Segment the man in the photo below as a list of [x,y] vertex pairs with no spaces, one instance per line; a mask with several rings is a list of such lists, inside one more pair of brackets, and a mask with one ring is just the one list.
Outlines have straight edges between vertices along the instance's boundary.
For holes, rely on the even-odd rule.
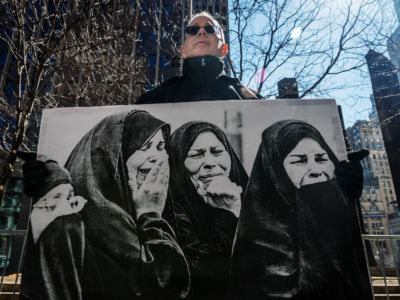
[[158,87],[144,94],[138,99],[137,104],[176,102],[206,101],[215,100],[244,99],[262,99],[260,95],[243,86],[238,79],[228,77],[223,73],[224,64],[223,59],[228,51],[228,46],[225,42],[223,31],[219,23],[208,12],[203,12],[194,16],[189,23],[185,30],[185,41],[181,48],[181,54],[184,59],[183,66],[183,76],[176,76],[164,82]]
[[[183,75],[174,77],[164,82],[159,86],[141,96],[136,103],[141,104],[178,102],[191,102],[196,101],[262,99],[260,95],[243,86],[238,79],[231,78],[223,74],[223,59],[228,51],[228,46],[225,42],[222,27],[208,12],[203,12],[194,16],[189,22],[185,30],[185,41],[181,48],[181,54],[184,60],[183,65]],[[178,243],[184,252],[190,268],[192,283],[188,299],[228,299],[228,273],[231,249],[238,219],[233,216],[219,216],[220,225],[211,229],[207,236],[196,235],[193,224],[189,222],[185,212],[179,210],[172,212],[173,218],[166,216],[169,223],[173,226],[178,238]],[[352,198],[357,198],[362,192],[362,168],[357,160],[362,159],[365,152],[351,157],[357,161],[352,162],[342,161],[336,169],[336,174],[338,181],[346,192]],[[194,237],[190,241],[186,238],[188,235]]]
[[[237,79],[231,78],[223,74],[223,59],[228,50],[221,26],[210,14],[204,12],[193,17],[190,21],[185,31],[185,41],[181,48],[181,54],[184,59],[183,70],[183,76],[176,76],[164,82],[158,87],[142,95],[136,103],[141,104],[177,102],[191,102],[195,101],[263,99],[260,95],[243,86]],[[219,219],[220,226],[211,231],[209,236],[203,237],[196,243],[188,242],[179,238],[181,235],[173,218],[180,218],[183,214],[170,217],[166,217],[178,235],[178,243],[181,247],[189,263],[192,282],[190,293],[187,299],[227,299],[228,283],[228,275],[226,271],[229,266],[230,253],[238,217],[228,216]],[[341,174],[337,174],[340,183],[347,185],[345,192],[358,194],[362,189],[362,171],[361,166],[350,166],[348,162],[343,162],[343,166],[340,168]],[[49,173],[43,164],[37,171],[30,167],[24,168],[31,173],[30,180],[25,175],[24,182],[26,189],[41,185],[40,180],[47,176],[39,174]],[[223,256],[222,268],[216,268],[214,257]],[[222,237],[224,245],[223,249],[215,246]],[[201,241],[205,239],[210,241],[206,243]],[[361,188],[359,177],[361,173]]]

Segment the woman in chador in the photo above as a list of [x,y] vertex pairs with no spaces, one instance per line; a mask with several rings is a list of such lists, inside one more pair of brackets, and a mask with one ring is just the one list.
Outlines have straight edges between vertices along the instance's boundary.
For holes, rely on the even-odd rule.
[[174,228],[178,242],[184,252],[190,266],[192,284],[188,299],[227,299],[229,266],[232,244],[241,205],[242,193],[249,178],[222,130],[210,123],[194,121],[187,123],[176,129],[171,138],[170,147],[171,177],[169,194],[165,211],[165,217]]
[[230,299],[372,299],[372,294],[355,204],[342,191],[336,182],[334,173],[338,160],[321,135],[314,127],[302,121],[292,120],[284,120],[273,124],[262,133],[262,140],[253,167],[243,203],[233,250],[230,285]]
[[165,220],[161,218],[167,194],[169,177],[169,166],[166,148],[169,138],[169,125],[155,118],[145,111],[134,110],[130,112],[119,113],[106,117],[84,136],[73,150],[66,164],[66,170],[61,168],[53,161],[44,162],[47,174],[46,184],[36,196],[38,200],[34,206],[32,214],[30,243],[26,259],[21,294],[21,299],[181,299],[187,296],[189,285],[189,276],[187,264],[183,254],[176,242],[174,232]]

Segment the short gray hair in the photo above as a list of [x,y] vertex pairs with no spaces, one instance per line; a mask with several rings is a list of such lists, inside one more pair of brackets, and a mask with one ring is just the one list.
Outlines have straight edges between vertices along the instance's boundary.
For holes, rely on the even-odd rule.
[[224,45],[225,43],[225,38],[223,28],[219,22],[208,12],[207,11],[203,11],[193,16],[192,17],[187,24],[189,24],[195,19],[199,17],[205,17],[211,20],[214,24],[214,25],[218,26],[221,30],[220,34],[221,36],[221,40]]

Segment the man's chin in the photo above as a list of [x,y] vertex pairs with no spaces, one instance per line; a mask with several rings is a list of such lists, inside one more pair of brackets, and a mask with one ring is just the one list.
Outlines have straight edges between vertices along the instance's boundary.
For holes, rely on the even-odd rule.
[[198,51],[192,52],[194,53],[186,57],[187,58],[203,56],[213,56],[218,57],[218,54],[213,51],[208,51],[205,49],[201,49]]

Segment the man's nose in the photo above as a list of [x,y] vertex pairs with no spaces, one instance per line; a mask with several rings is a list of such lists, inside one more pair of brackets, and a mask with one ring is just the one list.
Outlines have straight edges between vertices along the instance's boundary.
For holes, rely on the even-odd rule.
[[207,35],[208,34],[204,27],[200,27],[200,28],[197,34],[199,36],[203,35]]

